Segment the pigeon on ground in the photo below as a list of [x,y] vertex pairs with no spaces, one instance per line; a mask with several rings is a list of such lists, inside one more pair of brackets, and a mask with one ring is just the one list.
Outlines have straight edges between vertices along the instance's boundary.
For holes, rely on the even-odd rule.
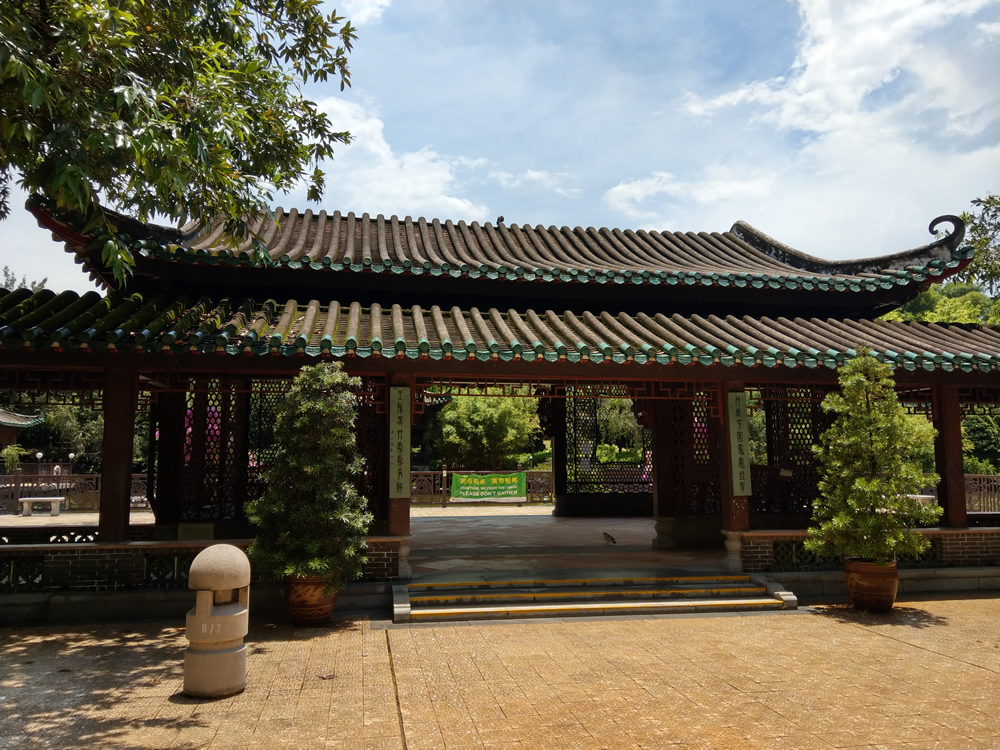
[[612,535],[607,532],[603,532],[603,536],[607,544],[616,544],[616,541]]

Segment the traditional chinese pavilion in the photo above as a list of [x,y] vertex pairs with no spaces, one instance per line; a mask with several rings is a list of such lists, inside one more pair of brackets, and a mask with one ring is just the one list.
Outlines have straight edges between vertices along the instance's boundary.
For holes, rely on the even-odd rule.
[[[127,289],[120,289],[88,247],[92,240],[35,203],[28,207],[107,292],[0,291],[0,387],[38,393],[74,393],[105,411],[104,468],[97,544],[128,544],[132,439],[136,417],[149,420],[149,488],[158,539],[167,544],[184,524],[210,524],[215,539],[248,535],[242,508],[260,489],[259,468],[267,457],[275,402],[301,365],[334,359],[362,380],[358,437],[369,466],[362,486],[375,515],[372,578],[396,578],[409,535],[409,487],[390,487],[390,476],[400,470],[389,436],[390,391],[408,402],[408,419],[418,420],[430,396],[486,393],[536,397],[553,449],[557,514],[655,516],[657,547],[728,545],[732,567],[761,571],[808,563],[800,545],[818,480],[811,447],[828,424],[819,402],[837,383],[837,369],[865,346],[895,368],[898,390],[910,410],[928,415],[937,429],[938,502],[945,508],[935,547],[936,565],[997,564],[1000,546],[995,516],[968,513],[962,463],[961,419],[970,412],[996,410],[1000,401],[1000,331],[987,326],[910,323],[877,319],[967,265],[971,258],[958,217],[942,216],[929,226],[949,225],[950,233],[924,247],[862,260],[825,262],[788,247],[741,221],[725,232],[679,232],[487,224],[279,209],[254,227],[271,261],[254,261],[250,246],[229,248],[219,226],[172,229],[112,217],[132,240],[137,263]],[[590,460],[599,430],[596,405],[603,398],[628,398],[644,429],[645,462],[608,466]],[[765,414],[767,463],[737,465],[731,454],[730,422],[747,413],[730,410],[731,393]]]

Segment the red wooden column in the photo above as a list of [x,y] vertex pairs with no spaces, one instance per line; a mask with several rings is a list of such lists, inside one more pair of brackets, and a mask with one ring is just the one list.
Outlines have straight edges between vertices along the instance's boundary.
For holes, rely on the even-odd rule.
[[558,389],[554,397],[550,399],[550,444],[551,448],[554,504],[553,515],[558,516],[566,515],[567,489],[567,438],[566,434],[567,426],[566,417],[567,407],[563,389]]
[[669,400],[656,399],[649,401],[652,414],[653,447],[652,458],[653,507],[656,535],[652,541],[652,546],[657,549],[673,549],[677,547],[676,528],[677,487],[676,480],[676,451],[679,447],[674,444],[674,431],[675,403]]
[[957,385],[939,385],[934,388],[933,421],[938,434],[935,443],[936,468],[941,478],[938,487],[938,501],[944,510],[941,520],[941,526],[967,528],[967,520],[961,427],[961,413]]
[[103,407],[104,419],[102,474],[98,530],[100,542],[121,542],[127,539],[129,521],[132,471],[132,456],[138,389],[138,375],[136,371],[124,369],[107,369],[104,375]]

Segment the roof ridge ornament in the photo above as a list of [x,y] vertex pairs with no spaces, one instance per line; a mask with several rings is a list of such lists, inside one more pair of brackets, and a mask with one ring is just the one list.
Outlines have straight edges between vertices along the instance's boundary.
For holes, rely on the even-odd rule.
[[778,241],[744,221],[737,221],[730,230],[732,234],[752,247],[778,261],[812,273],[827,275],[839,275],[884,274],[887,270],[902,269],[908,266],[926,267],[934,260],[965,266],[972,258],[971,252],[955,258],[965,237],[966,229],[964,221],[958,216],[947,214],[936,217],[930,223],[927,230],[936,236],[938,226],[946,222],[952,224],[952,232],[928,244],[895,254],[840,261],[824,260],[804,253]]

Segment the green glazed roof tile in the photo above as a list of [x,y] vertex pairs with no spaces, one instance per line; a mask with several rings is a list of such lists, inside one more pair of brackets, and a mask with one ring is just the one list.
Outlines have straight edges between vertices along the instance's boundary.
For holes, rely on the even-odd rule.
[[[371,357],[380,355],[480,361],[501,360],[633,363],[644,365],[678,365],[834,368],[856,355],[858,343],[871,348],[879,358],[905,370],[959,369],[966,372],[992,372],[1000,369],[1000,331],[991,327],[827,319],[619,314],[602,311],[505,310],[451,307],[445,314],[436,306],[431,310],[310,300],[197,299],[161,294],[147,300],[139,295],[56,295],[45,292],[0,294],[0,350],[72,349],[158,351],[265,355],[269,353]],[[462,343],[453,347],[453,336]]]

